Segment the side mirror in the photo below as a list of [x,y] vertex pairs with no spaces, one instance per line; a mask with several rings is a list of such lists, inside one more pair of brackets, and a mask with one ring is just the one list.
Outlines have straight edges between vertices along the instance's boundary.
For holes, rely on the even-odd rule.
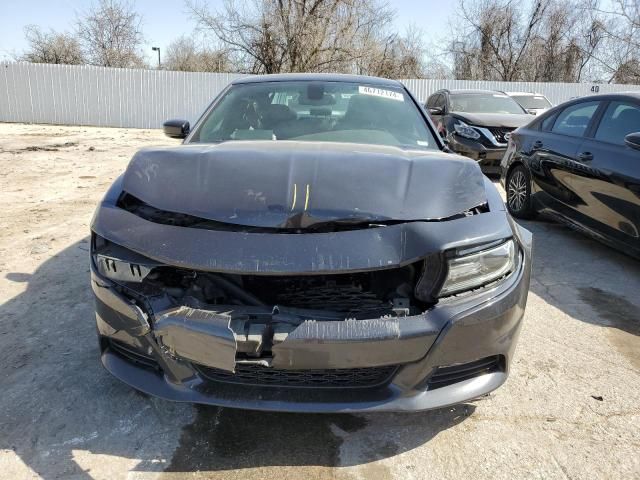
[[625,136],[625,144],[630,147],[635,149],[640,150],[640,132],[634,132],[636,133],[631,133]]
[[443,115],[444,113],[444,109],[441,107],[429,107],[428,110],[431,115]]
[[184,120],[179,120],[175,119],[164,122],[163,127],[164,134],[170,138],[183,139],[187,137],[190,131],[190,125],[188,121]]

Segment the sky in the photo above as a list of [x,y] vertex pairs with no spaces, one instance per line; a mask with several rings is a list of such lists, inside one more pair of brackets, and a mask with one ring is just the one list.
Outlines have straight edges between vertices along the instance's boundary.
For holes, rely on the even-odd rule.
[[[23,7],[10,0],[0,0],[0,60],[14,60],[14,54],[19,54],[27,47],[24,37],[24,27],[31,24],[39,26],[45,30],[72,31],[76,15],[87,9],[92,2],[88,0],[27,0]],[[195,26],[182,0],[135,0],[131,2],[143,18],[143,31],[145,38],[144,50],[150,63],[156,61],[156,53],[151,51],[151,46],[159,46],[162,52],[172,40],[184,34],[190,34]],[[389,0],[389,4],[397,11],[396,22],[399,32],[412,25],[423,30],[427,46],[436,43],[448,33],[448,17],[455,9],[457,2],[437,0]],[[222,0],[208,0],[209,5],[213,8],[222,5]]]

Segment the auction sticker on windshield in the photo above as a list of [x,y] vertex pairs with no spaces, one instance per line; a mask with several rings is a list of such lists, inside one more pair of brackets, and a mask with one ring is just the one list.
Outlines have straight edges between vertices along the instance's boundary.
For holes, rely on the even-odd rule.
[[402,93],[394,91],[371,87],[365,86],[359,86],[359,92],[360,94],[376,96],[387,98],[399,101],[404,101],[404,97]]

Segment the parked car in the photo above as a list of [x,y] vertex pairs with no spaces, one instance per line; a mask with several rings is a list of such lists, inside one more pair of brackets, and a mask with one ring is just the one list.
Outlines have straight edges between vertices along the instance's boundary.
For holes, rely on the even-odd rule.
[[421,410],[462,402],[490,392],[506,381],[527,298],[531,264],[531,234],[510,219],[495,185],[483,176],[476,162],[447,152],[424,110],[404,86],[396,81],[360,76],[295,74],[246,77],[233,82],[211,105],[193,128],[183,120],[165,122],[166,135],[185,140],[182,146],[143,149],[134,156],[123,175],[116,180],[97,209],[91,228],[91,277],[103,365],[119,379],[143,392],[172,400],[263,410],[330,412],[335,411]]
[[455,152],[473,159],[479,162],[483,172],[490,174],[500,174],[500,162],[506,150],[509,134],[518,127],[522,126],[534,119],[517,102],[503,92],[484,90],[440,90],[429,97],[426,106],[440,134],[448,143],[449,148]]
[[552,107],[552,103],[543,95],[539,93],[521,92],[504,92],[511,97],[522,107],[529,113],[533,115],[540,115]]
[[502,181],[506,190],[508,210],[517,218],[532,218],[539,212],[545,212],[600,240],[636,257],[640,257],[640,93],[589,96],[567,102],[543,114],[533,122],[512,134],[508,150],[502,164]]

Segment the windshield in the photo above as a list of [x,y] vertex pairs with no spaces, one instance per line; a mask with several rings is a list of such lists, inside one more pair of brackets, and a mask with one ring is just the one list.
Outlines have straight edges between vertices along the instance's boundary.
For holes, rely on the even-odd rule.
[[439,149],[426,123],[412,100],[401,88],[377,87],[355,83],[318,81],[293,81],[239,84],[231,87],[224,96],[207,115],[190,139],[191,143],[209,143],[236,140],[286,140],[378,144],[417,149]]
[[486,93],[475,93],[471,94],[453,94],[450,96],[451,102],[451,110],[456,112],[479,113],[514,114],[522,114],[526,113],[518,104],[514,99],[504,94],[494,93],[496,94]]
[[512,96],[524,109],[546,109],[551,107],[550,102],[544,96],[528,95],[514,95]]

